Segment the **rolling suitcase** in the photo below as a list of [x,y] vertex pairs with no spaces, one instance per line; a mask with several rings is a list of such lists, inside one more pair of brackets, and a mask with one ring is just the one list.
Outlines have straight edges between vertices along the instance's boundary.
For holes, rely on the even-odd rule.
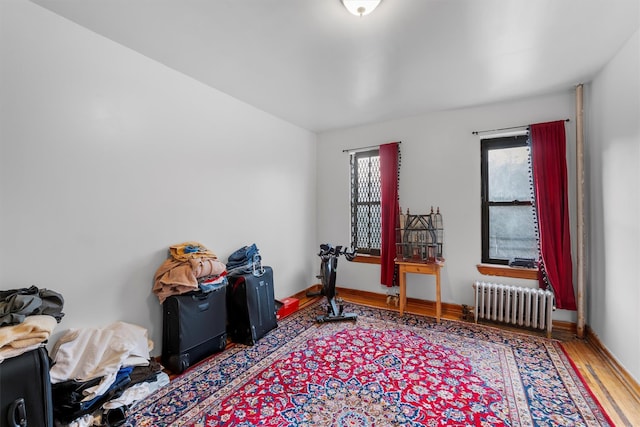
[[227,299],[228,323],[228,330],[231,341],[252,345],[268,332],[277,327],[277,323],[274,294],[273,272],[271,267],[265,266],[253,272],[230,277]]
[[186,294],[170,296],[163,302],[163,326],[162,359],[163,365],[174,373],[181,373],[189,367],[215,353],[224,350],[227,342],[226,323],[226,285],[215,290],[205,293],[198,291]]
[[0,364],[0,427],[37,426],[53,427],[53,410],[49,369],[49,357],[45,347],[41,347],[22,354],[18,356],[6,359]]

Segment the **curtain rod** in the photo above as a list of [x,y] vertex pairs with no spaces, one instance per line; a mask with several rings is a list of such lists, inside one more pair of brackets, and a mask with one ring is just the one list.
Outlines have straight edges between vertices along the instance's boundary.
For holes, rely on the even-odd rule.
[[[500,131],[517,129],[524,128],[529,129],[529,125],[522,125],[518,126],[509,127],[494,129],[477,131],[473,131],[472,133],[473,135],[477,135],[481,133],[493,132]],[[565,122],[569,122],[570,120],[568,117],[566,120],[565,118]]]
[[[385,145],[383,144],[379,144],[377,145],[373,145],[355,148],[347,149],[342,150],[343,154],[345,152],[354,152],[361,151],[369,149],[378,148],[382,145]],[[397,141],[398,144],[401,144],[401,141]]]

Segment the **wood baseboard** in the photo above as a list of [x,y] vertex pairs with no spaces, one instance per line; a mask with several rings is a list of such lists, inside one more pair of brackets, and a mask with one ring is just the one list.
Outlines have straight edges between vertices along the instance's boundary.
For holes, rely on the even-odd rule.
[[596,352],[600,354],[620,381],[634,397],[638,401],[640,401],[640,384],[627,372],[625,368],[621,366],[617,360],[603,344],[593,330],[587,325],[586,328],[586,340]]
[[553,328],[554,330],[561,331],[567,334],[576,335],[577,333],[577,327],[576,323],[572,322],[553,320]]
[[[378,307],[386,305],[391,309],[398,308],[393,305],[387,303],[387,295],[368,291],[357,290],[341,287],[337,287],[336,292],[342,297],[361,304]],[[424,300],[413,298],[407,298],[407,312],[415,314],[424,314],[430,316],[435,316],[436,309],[435,305],[435,301]],[[445,318],[459,320],[467,320],[463,318],[464,309],[462,305],[442,302],[442,317]],[[576,335],[577,331],[577,325],[572,322],[553,320],[553,329],[564,334]],[[321,285],[318,284],[308,289],[319,290]],[[467,308],[473,310],[473,305]]]
[[[386,294],[351,289],[347,288],[337,287],[336,291],[339,296],[344,299],[361,304],[375,307],[386,306],[390,309],[399,309],[394,301],[388,303]],[[431,301],[412,298],[407,298],[407,305],[406,312],[416,314],[425,314],[431,316],[435,316],[436,310],[436,306],[435,301]],[[463,309],[461,305],[446,303],[441,303],[442,318],[458,319],[462,318]]]

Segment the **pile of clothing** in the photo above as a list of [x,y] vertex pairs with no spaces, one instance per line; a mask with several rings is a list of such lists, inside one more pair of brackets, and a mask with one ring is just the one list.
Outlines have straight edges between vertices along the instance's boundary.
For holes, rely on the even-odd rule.
[[217,255],[198,242],[189,241],[169,247],[169,256],[156,271],[154,279],[153,293],[158,297],[161,305],[168,296],[182,294],[193,291],[200,290],[207,292],[227,284],[226,276],[227,272],[225,264],[217,259]]
[[46,289],[38,289],[35,285],[31,287],[4,291],[0,291],[0,363],[7,358],[19,356],[24,353],[45,345],[51,334],[64,315],[62,311],[64,302],[62,295],[54,291]]
[[232,276],[245,274],[248,273],[252,273],[257,270],[261,269],[261,256],[255,243],[248,246],[244,246],[233,252],[228,258],[227,264],[226,264],[228,275]]
[[52,364],[50,371],[54,417],[57,425],[78,427],[95,425],[106,426],[117,426],[123,424],[126,419],[127,411],[138,402],[169,382],[169,376],[162,371],[162,366],[149,357],[154,344],[147,337],[147,330],[141,327],[120,321],[103,328],[70,329],[56,342],[51,352]]

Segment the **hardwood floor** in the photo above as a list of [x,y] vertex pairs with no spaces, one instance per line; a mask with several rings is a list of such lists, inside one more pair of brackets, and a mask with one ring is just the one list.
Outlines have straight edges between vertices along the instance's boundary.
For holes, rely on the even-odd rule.
[[[580,339],[576,337],[569,324],[561,324],[556,327],[555,321],[552,338],[559,340],[589,387],[616,426],[640,426],[640,386],[622,369],[601,344],[596,336],[588,331],[586,339]],[[345,301],[381,308],[397,309],[393,302],[388,306],[385,295],[342,288],[337,288],[338,295]],[[406,309],[407,313],[422,314],[435,317],[435,306],[433,302],[408,298]],[[442,304],[442,319],[462,320],[463,312],[462,307],[450,304]],[[300,300],[300,307],[308,305],[320,297],[307,297],[305,291],[294,296]],[[490,323],[494,326],[540,336],[545,336],[544,332],[533,331],[511,328],[506,325]]]

